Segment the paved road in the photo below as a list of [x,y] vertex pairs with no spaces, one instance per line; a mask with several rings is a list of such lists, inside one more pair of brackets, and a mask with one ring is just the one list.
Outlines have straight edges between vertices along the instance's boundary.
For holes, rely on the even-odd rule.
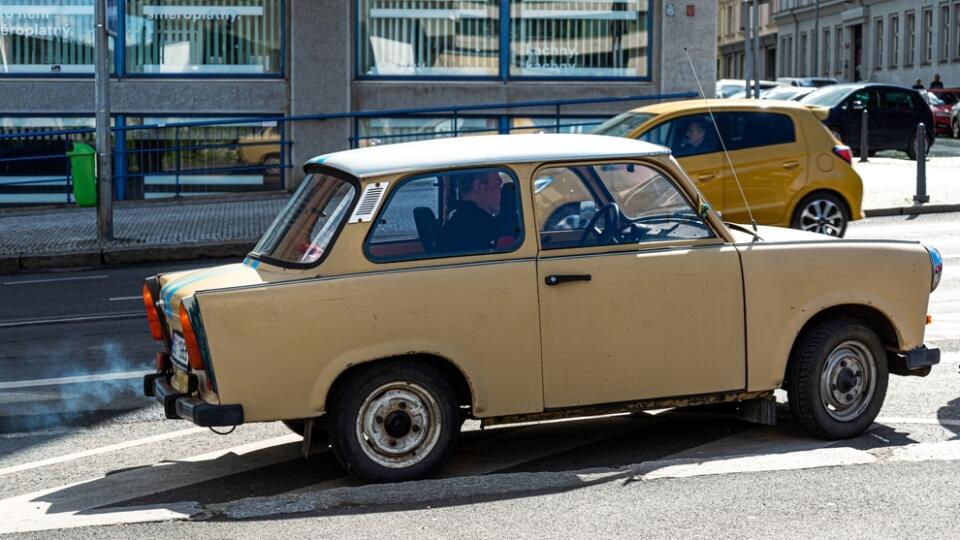
[[[215,536],[220,537],[375,536],[413,534],[435,537],[705,536],[730,537],[783,535],[801,537],[914,536],[956,538],[960,502],[960,374],[960,271],[960,214],[872,219],[850,225],[850,237],[921,239],[940,248],[946,258],[945,279],[931,301],[928,340],[944,349],[944,360],[927,379],[893,377],[881,417],[870,432],[854,440],[830,443],[803,436],[784,411],[778,428],[760,427],[704,412],[675,411],[480,430],[469,422],[456,455],[439,479],[396,486],[361,486],[344,474],[327,451],[316,451],[307,462],[300,457],[299,439],[279,424],[246,425],[226,438],[181,422],[163,421],[158,407],[139,395],[138,378],[59,384],[34,379],[68,376],[93,377],[146,370],[154,347],[142,318],[10,326],[28,320],[124,313],[140,308],[137,297],[142,277],[159,269],[146,267],[71,273],[23,275],[0,280],[0,362],[0,533],[64,528],[67,537]],[[81,527],[160,520],[156,523],[98,528],[96,533]],[[208,521],[177,522],[191,515]]]

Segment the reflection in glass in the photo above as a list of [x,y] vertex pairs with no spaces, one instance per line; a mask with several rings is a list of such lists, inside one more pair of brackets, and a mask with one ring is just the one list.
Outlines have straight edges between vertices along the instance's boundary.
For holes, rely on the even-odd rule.
[[3,0],[0,3],[0,74],[35,73],[94,73],[94,0]]
[[92,133],[71,133],[94,127],[94,119],[90,117],[11,117],[0,118],[0,135],[19,135],[12,138],[0,138],[0,206],[70,202],[70,169],[65,154],[74,149],[74,142],[94,146]]
[[359,0],[359,72],[368,75],[406,76],[425,75],[492,76],[498,74],[499,4],[498,0]]
[[511,0],[511,59],[510,74],[515,76],[582,77],[648,77],[648,0],[577,1],[555,0]]
[[281,0],[231,0],[216,3],[194,0],[175,0],[160,2],[153,0],[126,0],[126,19],[127,70],[131,73],[161,74],[280,74],[281,63],[280,52],[282,39]]
[[496,117],[422,117],[377,117],[360,119],[358,146],[362,147],[430,139],[479,135],[494,135],[498,133],[498,122]]

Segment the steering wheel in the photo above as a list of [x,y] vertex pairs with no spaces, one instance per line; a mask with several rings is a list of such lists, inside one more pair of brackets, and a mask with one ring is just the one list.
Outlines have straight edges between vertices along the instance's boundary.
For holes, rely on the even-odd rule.
[[[620,224],[621,218],[621,214],[619,206],[614,202],[610,202],[605,205],[596,212],[591,218],[587,224],[579,243],[581,246],[586,244],[591,234],[595,235],[599,244],[606,244],[613,236],[617,231],[621,230]],[[609,219],[604,220],[605,226],[603,230],[596,228],[600,218],[608,215]]]

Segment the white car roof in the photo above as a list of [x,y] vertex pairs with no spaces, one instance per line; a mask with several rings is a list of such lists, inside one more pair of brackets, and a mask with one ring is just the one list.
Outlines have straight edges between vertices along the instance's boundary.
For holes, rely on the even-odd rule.
[[670,154],[669,148],[637,140],[610,136],[579,134],[525,134],[521,135],[498,135],[437,139],[369,147],[326,154],[310,160],[307,164],[321,164],[341,170],[359,178],[413,171],[511,163],[590,159],[629,158]]

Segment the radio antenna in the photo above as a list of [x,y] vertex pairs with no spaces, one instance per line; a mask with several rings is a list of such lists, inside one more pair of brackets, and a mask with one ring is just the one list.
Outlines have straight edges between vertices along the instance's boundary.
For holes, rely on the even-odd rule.
[[684,51],[700,93],[712,122],[726,160],[731,170],[744,203],[752,226],[755,238],[759,238],[758,227],[753,215],[736,171],[729,156],[725,143],[721,134],[715,117],[710,106],[709,101],[705,95],[699,78],[687,48],[685,46]]

